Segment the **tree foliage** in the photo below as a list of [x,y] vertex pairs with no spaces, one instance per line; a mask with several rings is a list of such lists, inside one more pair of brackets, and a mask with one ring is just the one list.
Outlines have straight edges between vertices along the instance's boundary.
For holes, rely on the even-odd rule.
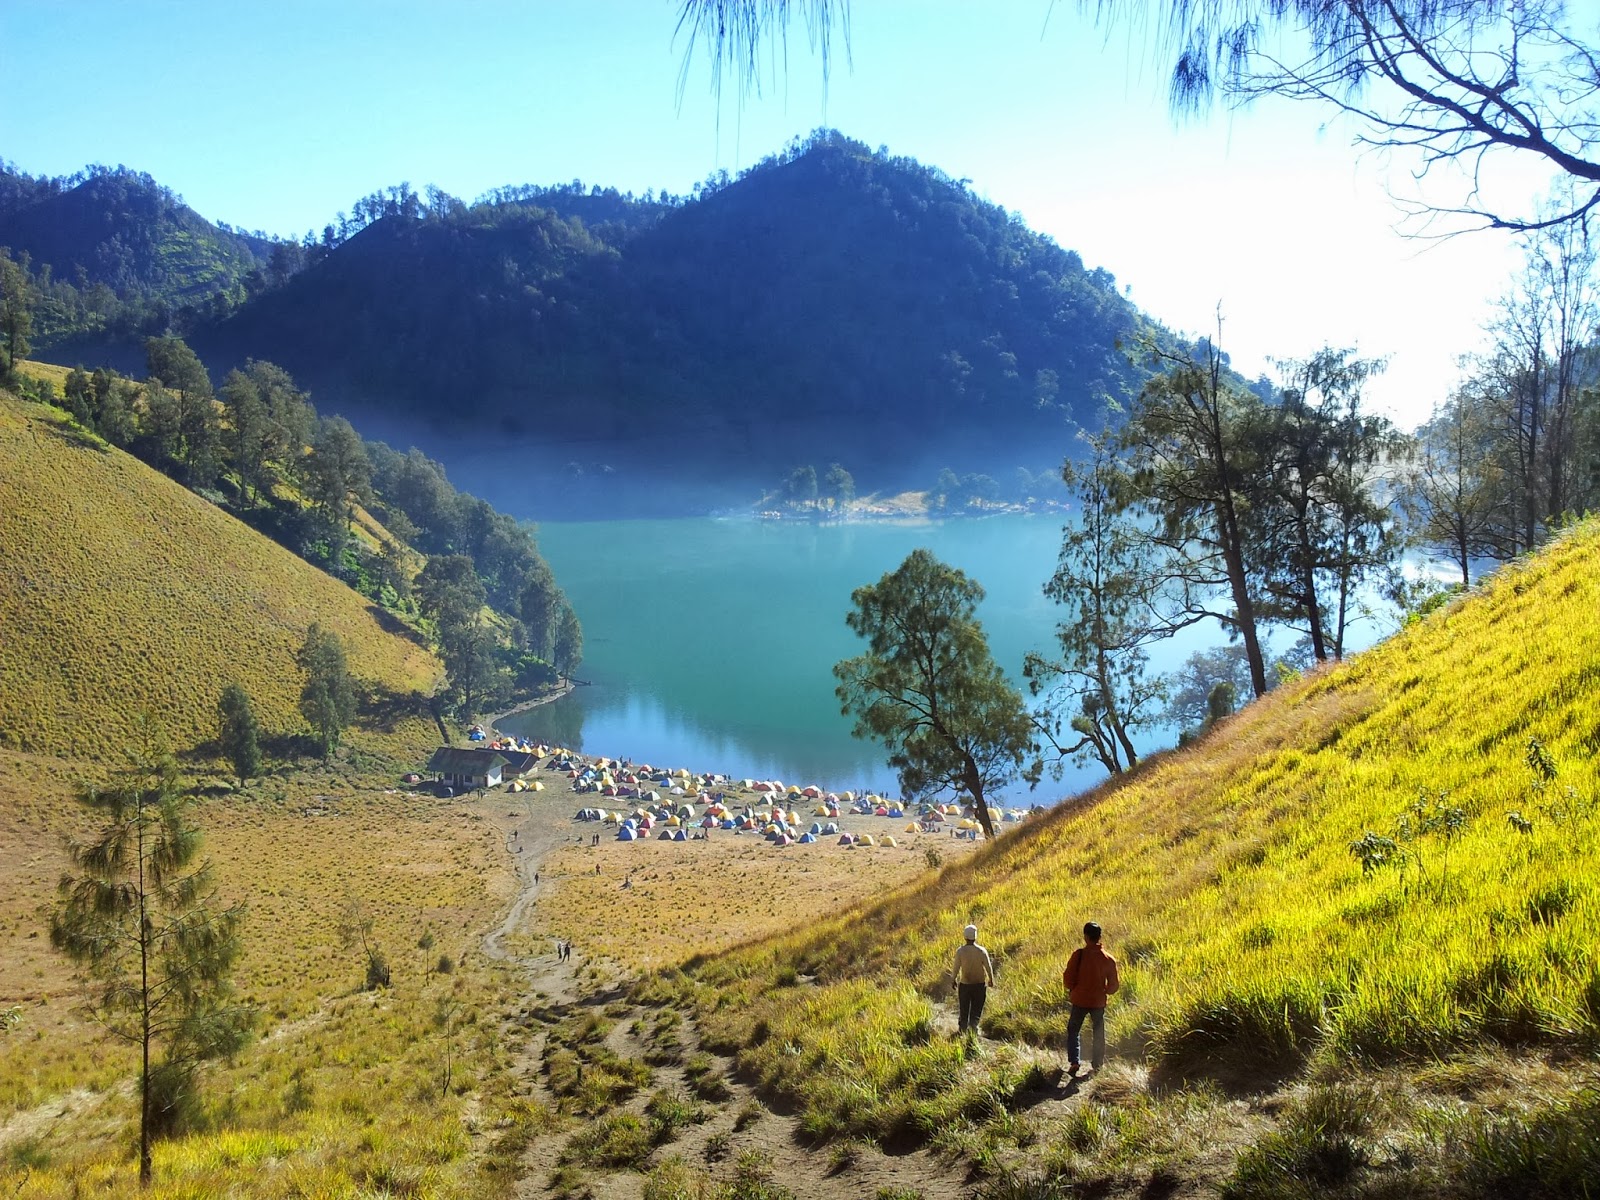
[[1260,575],[1250,557],[1250,494],[1262,485],[1264,404],[1225,369],[1224,355],[1216,343],[1206,342],[1193,351],[1147,343],[1146,351],[1161,369],[1145,386],[1118,435],[1118,451],[1128,462],[1128,477],[1122,495],[1145,531],[1143,550],[1169,599],[1170,629],[1213,618],[1244,643],[1254,695],[1261,696],[1268,689],[1257,618],[1262,599]]
[[33,331],[33,312],[36,296],[24,262],[20,263],[13,259],[8,248],[0,247],[0,342],[4,349],[4,359],[0,361],[0,381],[13,376],[18,359],[28,354],[31,348],[29,339]]
[[869,644],[866,653],[837,663],[833,669],[842,713],[854,717],[854,736],[882,742],[906,792],[915,797],[947,789],[967,793],[987,837],[995,836],[986,798],[991,791],[1017,779],[1035,748],[1034,727],[1021,696],[994,662],[975,610],[984,590],[962,572],[939,561],[931,552],[919,548],[877,582],[855,590],[846,623]]
[[232,767],[241,787],[251,778],[261,773],[262,757],[259,742],[259,727],[249,695],[239,683],[229,683],[221,694],[218,707],[219,725],[219,740],[224,756]]
[[300,711],[310,726],[318,748],[325,759],[333,753],[355,716],[356,702],[354,682],[347,665],[347,654],[343,641],[333,632],[313,623],[308,630],[305,641],[297,654],[297,663],[306,676],[300,699]]
[[[1462,216],[1475,225],[1519,229],[1579,221],[1600,203],[1600,56],[1587,38],[1593,31],[1574,32],[1581,8],[1553,0],[1165,0],[1079,0],[1078,7],[1106,28],[1126,27],[1169,72],[1170,99],[1175,112],[1202,112],[1219,95],[1233,103],[1273,95],[1305,100],[1355,121],[1359,143],[1414,154],[1419,176],[1442,167],[1459,167],[1465,193],[1457,205],[1417,204],[1418,210]],[[687,34],[685,78],[693,55],[703,48],[710,60],[713,87],[720,89],[725,68],[749,88],[758,86],[765,48],[786,41],[796,11],[827,75],[835,25],[848,36],[848,0],[681,0],[679,31]],[[1497,202],[1495,177],[1527,159],[1552,169],[1580,184],[1565,207],[1549,215]]]
[[1262,425],[1265,494],[1252,498],[1251,513],[1270,616],[1305,630],[1316,661],[1342,658],[1347,630],[1360,586],[1388,569],[1400,555],[1402,532],[1387,501],[1384,477],[1407,452],[1407,443],[1388,419],[1368,410],[1363,391],[1368,380],[1384,368],[1380,361],[1357,359],[1353,351],[1324,348],[1307,359],[1279,364],[1287,380]]
[[1033,693],[1050,691],[1043,718],[1057,754],[1094,758],[1111,774],[1118,774],[1138,762],[1132,733],[1155,719],[1164,688],[1160,680],[1147,677],[1148,646],[1165,634],[1168,622],[1157,605],[1161,587],[1150,575],[1139,529],[1125,511],[1121,490],[1127,482],[1111,461],[1109,444],[1103,439],[1094,443],[1088,463],[1065,465],[1062,474],[1076,504],[1078,519],[1066,529],[1055,575],[1044,585],[1045,594],[1063,608],[1056,630],[1059,657],[1030,653],[1023,669]]
[[1580,230],[1568,225],[1554,225],[1523,237],[1524,263],[1499,302],[1485,350],[1468,361],[1466,377],[1421,431],[1421,452],[1408,478],[1407,502],[1425,543],[1447,555],[1469,583],[1471,561],[1479,556],[1503,560],[1536,547],[1569,517],[1600,505],[1600,319],[1600,280],[1596,274],[1596,250]]
[[61,951],[87,968],[101,986],[89,1003],[98,1022],[114,1036],[140,1047],[140,1179],[144,1185],[152,1180],[152,1139],[176,1130],[193,1103],[195,1074],[202,1061],[238,1051],[254,1025],[254,1013],[234,997],[229,976],[241,949],[242,906],[219,906],[206,863],[196,863],[201,837],[189,818],[189,801],[180,788],[176,765],[146,718],[128,770],[113,786],[85,791],[79,799],[101,822],[88,839],[69,845],[72,870],[62,877],[51,919],[51,941]]

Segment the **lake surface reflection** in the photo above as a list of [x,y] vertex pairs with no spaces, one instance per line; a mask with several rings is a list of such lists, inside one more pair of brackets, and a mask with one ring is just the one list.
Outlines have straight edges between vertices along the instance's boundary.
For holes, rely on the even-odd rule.
[[[834,696],[831,666],[864,646],[843,622],[853,589],[892,571],[913,548],[924,547],[978,581],[988,593],[979,611],[996,660],[1019,685],[1024,654],[1052,649],[1058,610],[1041,589],[1055,567],[1061,539],[1061,516],[1008,516],[938,522],[831,524],[705,518],[540,525],[539,544],[584,623],[585,655],[578,676],[591,682],[564,699],[502,721],[505,731],[656,765],[844,789],[899,790],[879,745],[855,740]],[[1022,784],[1005,794],[1010,803],[1049,803],[1100,780],[1102,770],[1069,766],[1061,782],[1047,781],[1032,793]],[[1152,669],[1169,670],[1202,646],[1220,640],[1216,629],[1199,629],[1162,647]],[[1155,740],[1170,744],[1170,731]]]

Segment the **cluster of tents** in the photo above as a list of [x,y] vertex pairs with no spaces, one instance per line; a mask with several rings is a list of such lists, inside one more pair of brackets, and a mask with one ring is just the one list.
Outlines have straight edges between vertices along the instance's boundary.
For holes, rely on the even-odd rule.
[[727,782],[727,777],[711,773],[692,773],[686,768],[671,770],[659,769],[648,765],[633,767],[604,758],[589,762],[567,756],[559,756],[549,765],[567,774],[573,790],[579,793],[596,793],[607,798],[634,799],[649,804],[659,802],[664,796],[696,798],[708,789]]
[[[576,820],[602,823],[615,829],[618,841],[637,841],[654,835],[655,839],[685,841],[717,830],[759,834],[774,845],[811,844],[830,837],[840,846],[898,846],[894,834],[852,834],[839,828],[841,814],[906,821],[905,833],[949,831],[960,837],[976,837],[981,826],[968,809],[956,803],[911,805],[872,793],[830,792],[816,785],[798,786],[777,780],[733,779],[723,774],[664,768],[604,757],[588,758],[571,750],[501,735],[487,746],[547,758],[544,769],[565,774],[574,792],[633,803],[631,807],[585,806],[574,815]],[[1023,821],[1024,811],[989,809],[992,823]],[[511,791],[544,791],[543,781],[517,779],[508,786]],[[755,803],[735,799],[737,792],[754,793]],[[800,813],[809,807],[812,820],[804,821]]]

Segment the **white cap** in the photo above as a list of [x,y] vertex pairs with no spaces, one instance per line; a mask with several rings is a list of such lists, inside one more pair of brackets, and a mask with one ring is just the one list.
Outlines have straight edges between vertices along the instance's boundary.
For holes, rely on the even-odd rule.
[[965,939],[970,942],[976,941],[978,930],[975,924],[970,924],[965,927],[964,932]]

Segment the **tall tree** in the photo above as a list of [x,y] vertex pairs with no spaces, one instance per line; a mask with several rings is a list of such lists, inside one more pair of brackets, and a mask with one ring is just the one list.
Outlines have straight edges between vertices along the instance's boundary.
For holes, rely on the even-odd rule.
[[484,702],[499,693],[502,673],[495,654],[497,643],[494,632],[475,614],[459,621],[440,627],[440,649],[450,685],[457,697],[457,711],[463,719],[470,719],[480,711]]
[[96,405],[92,377],[80,367],[76,367],[69,374],[63,386],[63,396],[68,410],[79,424],[87,429],[95,429]]
[[369,499],[371,470],[364,444],[349,422],[341,416],[319,419],[311,453],[306,462],[305,473],[308,493],[322,513],[328,538],[332,570],[338,573],[356,503]]
[[220,397],[229,421],[226,441],[234,470],[238,476],[246,504],[254,504],[270,484],[266,464],[270,435],[270,415],[254,381],[242,371],[235,369],[229,372],[220,390]]
[[96,387],[99,400],[97,418],[97,432],[111,444],[123,448],[131,446],[137,438],[137,423],[135,409],[139,386],[131,380],[119,378],[111,379],[103,393]]
[[1385,364],[1355,357],[1353,351],[1325,348],[1307,359],[1280,364],[1287,374],[1287,385],[1259,428],[1266,491],[1248,514],[1257,542],[1265,591],[1272,597],[1277,618],[1302,623],[1317,661],[1341,658],[1353,599],[1360,584],[1398,559],[1401,540],[1381,488],[1393,457],[1403,454],[1407,444],[1386,418],[1365,409],[1364,386]]
[[307,676],[300,697],[300,711],[311,727],[313,735],[324,758],[330,756],[354,718],[356,705],[354,681],[349,671],[344,643],[335,633],[315,623],[308,630],[306,638],[297,655],[297,663]]
[[262,759],[259,741],[259,727],[249,695],[239,683],[227,684],[221,694],[218,707],[219,727],[219,743],[242,788],[247,780],[260,773]]
[[547,662],[553,661],[555,640],[563,610],[566,606],[565,598],[547,565],[542,562],[528,574],[520,601],[520,615],[526,629],[530,649]]
[[1476,558],[1507,558],[1505,532],[1514,525],[1514,501],[1505,485],[1504,474],[1494,452],[1496,436],[1487,405],[1464,388],[1438,409],[1418,432],[1418,453],[1405,477],[1402,497],[1413,533],[1422,545],[1447,557],[1459,570],[1463,587],[1471,585],[1471,566]]
[[1540,475],[1543,486],[1543,521],[1554,522],[1584,507],[1588,471],[1579,460],[1579,410],[1582,394],[1600,384],[1600,279],[1597,275],[1597,249],[1588,229],[1569,222],[1538,229],[1525,238],[1526,269],[1547,296],[1548,341],[1545,350],[1545,452]]
[[554,638],[552,664],[561,676],[568,677],[581,664],[583,656],[583,636],[580,622],[575,611],[563,596],[559,620]]
[[0,363],[0,379],[8,379],[14,374],[17,361],[29,353],[31,347],[29,341],[33,328],[33,312],[37,297],[36,290],[29,276],[25,255],[21,263],[13,259],[8,248],[0,247],[0,340],[4,347],[4,359]]
[[170,421],[172,428],[168,446],[168,455],[176,467],[179,480],[190,486],[207,486],[214,480],[219,461],[221,445],[220,429],[213,391],[208,374],[196,354],[181,338],[167,336],[146,339],[147,379],[163,385],[173,406]]
[[833,669],[842,713],[855,718],[854,736],[883,743],[908,795],[928,795],[945,788],[967,792],[987,838],[995,835],[988,811],[988,793],[1022,776],[1025,762],[1035,750],[1034,725],[1019,694],[993,660],[975,608],[984,595],[981,586],[925,549],[917,549],[878,582],[855,589],[846,622],[869,646],[864,654],[838,662]]
[[1263,488],[1264,465],[1260,451],[1265,408],[1257,397],[1235,384],[1226,370],[1222,353],[1214,342],[1204,342],[1196,353],[1147,343],[1147,352],[1159,372],[1145,384],[1118,436],[1118,450],[1130,464],[1126,504],[1139,516],[1148,555],[1171,591],[1175,626],[1214,618],[1242,641],[1248,657],[1253,693],[1260,697],[1268,688],[1258,628],[1259,574],[1250,542],[1249,506]]
[[193,1094],[197,1069],[204,1060],[236,1052],[245,1042],[254,1022],[253,1010],[235,1000],[229,977],[240,950],[241,905],[219,906],[207,863],[195,863],[201,837],[189,817],[190,801],[180,790],[176,765],[146,717],[140,724],[130,767],[114,786],[82,792],[79,800],[102,821],[89,840],[69,846],[73,870],[62,878],[50,924],[53,945],[86,967],[102,985],[91,1004],[100,1023],[116,1037],[140,1048],[140,1182],[146,1186],[152,1181],[152,1140],[177,1128]]
[[1066,528],[1056,570],[1043,591],[1063,609],[1056,631],[1059,657],[1029,653],[1023,670],[1033,694],[1052,689],[1042,717],[1058,755],[1091,756],[1115,776],[1138,762],[1132,733],[1157,717],[1155,710],[1165,691],[1160,680],[1145,677],[1149,644],[1166,635],[1167,619],[1159,612],[1160,582],[1151,577],[1138,528],[1123,510],[1121,495],[1128,482],[1111,458],[1107,441],[1095,440],[1088,463],[1080,466],[1068,461],[1061,473],[1076,502],[1077,520]]
[[268,418],[262,452],[264,461],[280,463],[286,474],[293,475],[303,461],[305,448],[312,443],[316,433],[316,413],[308,396],[296,384],[287,371],[268,361],[248,359],[243,373],[254,387]]
[[486,595],[471,558],[463,554],[431,556],[415,581],[416,592],[422,612],[435,621],[440,629],[458,626],[475,619],[486,602]]

